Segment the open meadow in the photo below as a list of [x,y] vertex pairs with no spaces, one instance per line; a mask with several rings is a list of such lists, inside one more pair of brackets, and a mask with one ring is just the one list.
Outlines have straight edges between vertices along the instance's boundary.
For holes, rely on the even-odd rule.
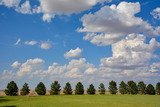
[[36,96],[32,97],[26,96],[8,96],[0,97],[0,107],[160,107],[160,96],[156,95],[56,95],[58,96],[55,95],[51,96]]

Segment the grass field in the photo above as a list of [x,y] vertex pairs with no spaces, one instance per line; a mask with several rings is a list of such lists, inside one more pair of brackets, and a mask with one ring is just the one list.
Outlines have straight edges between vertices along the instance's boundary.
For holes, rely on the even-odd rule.
[[57,96],[34,96],[36,97],[20,96],[10,97],[8,96],[4,97],[0,97],[0,107],[160,107],[160,96],[156,95],[155,96],[147,95],[61,95]]

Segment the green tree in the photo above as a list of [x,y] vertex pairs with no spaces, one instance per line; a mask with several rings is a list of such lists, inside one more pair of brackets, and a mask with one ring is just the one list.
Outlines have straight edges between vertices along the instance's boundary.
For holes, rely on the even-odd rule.
[[11,96],[17,96],[18,94],[18,89],[17,84],[13,81],[12,81],[9,83],[8,84],[5,90],[5,94]]
[[76,85],[75,90],[75,94],[80,95],[84,94],[84,87],[82,83],[80,82],[79,81]]
[[60,87],[61,87],[59,83],[57,82],[59,81],[53,81],[55,82],[51,84],[51,89],[50,94],[52,95],[56,95],[60,94],[60,89],[61,91]]
[[138,93],[141,94],[145,94],[146,86],[146,84],[142,81],[140,81],[137,86],[138,86]]
[[38,95],[45,95],[46,93],[46,88],[44,84],[42,83],[44,82],[40,82],[35,89],[35,91],[36,91]]
[[90,84],[88,90],[87,88],[87,93],[91,95],[95,94],[96,91],[93,85],[94,84]]
[[28,95],[30,91],[29,87],[27,83],[25,83],[22,88],[20,94],[23,95]]
[[127,94],[127,85],[124,81],[120,81],[122,82],[119,84],[119,92],[122,94]]
[[73,91],[72,90],[71,86],[69,82],[67,82],[64,88],[63,93],[67,95],[71,95]]
[[156,91],[157,95],[160,95],[160,83],[159,81],[156,85]]
[[151,84],[149,84],[146,88],[146,94],[153,95],[155,95],[155,90],[153,85]]
[[129,95],[130,94],[137,94],[138,92],[138,88],[135,82],[133,81],[128,81],[127,85],[128,84],[127,90]]
[[105,88],[104,84],[102,83],[100,83],[99,88],[99,94],[105,94],[106,89]]
[[118,89],[117,88],[117,83],[116,82],[112,80],[112,81],[109,82],[109,87],[108,87],[110,94],[116,94]]

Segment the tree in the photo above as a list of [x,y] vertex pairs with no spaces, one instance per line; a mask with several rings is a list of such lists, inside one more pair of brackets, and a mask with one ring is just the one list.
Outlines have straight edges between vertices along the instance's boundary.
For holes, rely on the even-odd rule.
[[90,84],[88,90],[87,88],[87,93],[91,95],[95,94],[96,91],[93,85],[94,84]]
[[159,81],[156,85],[156,91],[157,95],[160,95],[160,83]]
[[106,92],[104,84],[102,83],[100,83],[99,88],[99,94],[105,94],[105,90]]
[[113,80],[109,82],[109,87],[108,88],[111,94],[116,94],[118,89],[117,90],[117,85],[115,81],[113,81]]
[[137,86],[138,86],[138,93],[141,94],[145,94],[146,86],[146,84],[142,81],[140,81]]
[[51,84],[51,89],[50,94],[52,95],[56,95],[60,94],[60,89],[61,91],[60,87],[61,87],[59,83],[57,82],[59,81],[53,81],[55,82]]
[[128,81],[127,85],[128,84],[127,90],[129,95],[130,94],[137,94],[138,92],[138,88],[135,82],[133,81]]
[[146,88],[146,94],[153,95],[155,95],[155,90],[152,84],[149,84]]
[[127,85],[124,81],[120,81],[122,82],[119,84],[119,92],[122,94],[127,94]]
[[46,88],[44,84],[42,83],[44,82],[40,82],[35,89],[35,91],[36,91],[38,95],[45,95],[46,93]]
[[73,91],[72,90],[71,86],[69,82],[67,82],[64,88],[63,93],[67,95],[71,95]]
[[5,90],[5,94],[11,96],[17,96],[18,94],[18,89],[17,84],[13,81],[12,81],[9,83],[8,84]]
[[22,88],[20,94],[23,95],[28,95],[30,91],[29,87],[27,83],[25,83]]
[[76,95],[80,95],[84,94],[84,88],[82,83],[80,82],[78,82],[75,88],[75,93]]

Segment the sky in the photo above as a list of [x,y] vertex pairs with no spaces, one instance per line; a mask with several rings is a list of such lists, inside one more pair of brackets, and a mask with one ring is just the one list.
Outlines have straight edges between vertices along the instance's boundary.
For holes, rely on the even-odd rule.
[[160,81],[160,0],[0,0],[0,89],[5,89],[8,82],[14,80],[20,88],[26,81],[33,90],[41,80],[45,83],[46,87],[50,89],[50,84],[57,79],[63,87],[66,82],[70,82],[74,86],[77,82],[81,81],[85,87],[92,83],[97,86],[102,82],[107,86],[108,82],[112,80],[119,82],[133,80],[137,82],[142,81],[149,83],[155,84]]

